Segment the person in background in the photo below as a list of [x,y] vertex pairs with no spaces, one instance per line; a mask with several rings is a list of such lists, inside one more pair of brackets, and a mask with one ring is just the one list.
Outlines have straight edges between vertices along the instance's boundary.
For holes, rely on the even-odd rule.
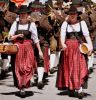
[[38,86],[37,84],[38,89],[42,89],[44,86],[44,79],[47,77],[49,65],[49,60],[48,49],[49,47],[47,35],[47,30],[42,27],[41,26],[39,21],[36,21],[35,23],[37,27],[38,35],[38,37],[40,41],[40,46],[44,56],[44,59],[42,59],[39,57],[37,48],[35,48],[35,53],[37,65],[37,69],[38,79]]
[[[0,11],[0,42],[3,43],[4,42],[8,42],[8,39],[4,37],[7,37],[8,36],[8,32],[10,28],[10,25],[4,18],[5,15],[3,11]],[[2,61],[1,72],[1,79],[2,79],[6,78],[6,74],[8,70],[9,65],[9,61],[8,56],[7,54],[1,54]]]
[[17,84],[15,84],[18,88],[20,91],[20,95],[24,97],[26,93],[25,90],[26,87],[27,89],[30,85],[30,81],[32,77],[34,70],[33,65],[34,67],[34,51],[32,45],[33,43],[33,41],[38,49],[39,55],[43,60],[43,54],[40,47],[39,42],[37,31],[37,30],[36,26],[34,22],[30,22],[28,18],[28,17],[31,12],[31,11],[26,5],[22,5],[17,12],[17,13],[19,16],[19,21],[14,21],[10,29],[9,34],[9,39],[11,39],[16,45],[17,43],[18,48],[18,52],[16,53],[14,62],[15,68],[14,67],[15,77],[17,81]]
[[[92,17],[92,12],[90,11],[89,10],[88,14],[89,28],[90,35],[92,42],[93,46],[93,50],[92,54],[88,56],[88,66],[89,74],[91,74],[94,70],[94,63],[93,65],[94,57],[94,45],[95,37],[95,33],[94,35],[95,30],[92,20],[91,15]],[[94,18],[93,19],[94,21]]]
[[69,96],[75,96],[81,99],[85,96],[85,94],[83,90],[84,85],[86,82],[88,78],[88,71],[87,60],[85,59],[85,55],[82,53],[81,53],[79,48],[80,42],[77,36],[83,40],[82,38],[86,38],[85,39],[90,48],[89,51],[89,56],[92,53],[93,47],[91,39],[89,33],[88,28],[85,22],[86,21],[81,20],[77,20],[79,12],[78,12],[77,8],[72,5],[67,13],[69,16],[67,21],[64,21],[61,27],[61,39],[62,49],[60,57],[60,63],[57,75],[57,79],[56,86],[57,88],[62,90],[67,89],[68,91]]
[[58,20],[58,18],[55,12],[54,14],[54,11],[51,11],[49,14],[48,19],[48,21],[51,27],[51,29],[48,34],[49,41],[50,51],[50,74],[53,74],[56,70],[54,69],[58,66],[60,54],[61,45],[60,40],[60,33],[59,29],[60,31],[61,22],[62,21]]

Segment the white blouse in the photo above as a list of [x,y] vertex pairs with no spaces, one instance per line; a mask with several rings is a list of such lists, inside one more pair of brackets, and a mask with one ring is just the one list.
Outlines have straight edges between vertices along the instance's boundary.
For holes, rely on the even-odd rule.
[[[73,30],[74,29],[76,32],[79,32],[80,31],[80,23],[77,23],[71,26],[71,25],[68,25],[68,23],[66,21],[63,22],[62,26],[61,26],[61,38],[64,39],[65,42],[65,37],[66,37],[66,28],[67,28],[67,32],[72,32]],[[84,36],[89,36],[89,31],[86,23],[85,23],[85,21],[81,21],[81,28]],[[68,25],[68,26],[67,25]]]
[[[30,30],[31,33],[31,38],[34,42],[35,43],[39,42],[37,30],[36,26],[34,22],[32,22],[30,26],[29,32]],[[17,21],[14,21],[10,29],[9,34],[11,36],[15,35],[15,33],[17,30]],[[18,26],[18,30],[27,30],[28,28],[28,24],[22,25],[19,24]]]

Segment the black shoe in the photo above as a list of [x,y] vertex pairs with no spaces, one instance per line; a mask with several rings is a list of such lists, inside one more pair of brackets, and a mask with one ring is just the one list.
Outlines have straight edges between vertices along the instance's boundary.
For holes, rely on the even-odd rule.
[[51,68],[50,70],[50,74],[56,73],[55,72],[54,68]]
[[24,90],[20,90],[20,96],[21,98],[25,98],[26,92]]
[[38,89],[42,89],[44,86],[43,82],[41,81],[37,83],[39,84],[37,85]]
[[69,90],[68,94],[70,98],[71,97],[75,97],[75,91],[73,90]]
[[20,91],[20,96],[21,98],[25,98],[26,94],[26,93],[23,89],[21,90]]
[[83,99],[83,98],[85,95],[85,93],[83,92],[79,93],[78,92],[78,97],[79,99]]

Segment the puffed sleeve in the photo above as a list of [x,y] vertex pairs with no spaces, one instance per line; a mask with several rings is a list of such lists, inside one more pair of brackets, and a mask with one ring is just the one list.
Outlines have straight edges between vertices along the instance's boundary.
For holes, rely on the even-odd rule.
[[16,30],[16,26],[17,22],[15,20],[11,26],[11,27],[9,31],[9,35],[11,36],[15,34]]
[[88,44],[90,48],[89,48],[91,52],[93,49],[93,47],[92,42],[90,37],[88,28],[85,22],[86,21],[82,21],[81,23],[82,27],[82,31],[86,41]]
[[87,25],[85,21],[81,21],[81,25],[83,34],[85,36],[89,36],[89,31]]
[[35,23],[31,23],[31,29],[30,27],[31,31],[32,35],[31,33],[31,38],[34,42],[35,43],[39,42],[37,29]]
[[61,27],[61,42],[64,43],[65,41],[66,33],[67,23],[68,22],[64,21]]

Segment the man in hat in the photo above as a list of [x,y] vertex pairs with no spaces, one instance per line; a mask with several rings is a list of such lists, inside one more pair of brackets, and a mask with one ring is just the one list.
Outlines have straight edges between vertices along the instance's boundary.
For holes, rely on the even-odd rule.
[[19,9],[17,13],[18,13],[19,17],[19,21],[14,21],[14,23],[13,23],[9,32],[9,39],[13,40],[14,42],[18,47],[18,51],[15,58],[15,72],[14,70],[15,74],[15,78],[17,79],[17,84],[16,84],[17,86],[20,90],[20,94],[21,96],[25,96],[25,92],[24,89],[29,87],[30,85],[30,81],[32,77],[33,73],[34,57],[34,53],[32,45],[32,39],[33,41],[37,47],[38,49],[39,55],[43,60],[43,54],[40,47],[39,42],[38,36],[37,34],[37,30],[36,26],[34,22],[30,22],[28,18],[29,15],[31,11],[26,7],[28,6],[22,5]]
[[[82,89],[83,89],[84,84],[86,81],[88,77],[88,69],[86,60],[84,56],[85,55],[81,53],[79,49],[80,41],[82,37],[84,37],[87,43],[90,47],[89,53],[91,53],[93,49],[92,43],[90,37],[87,25],[86,25],[85,21],[78,20],[78,12],[76,8],[77,7],[71,6],[67,14],[68,14],[68,20],[63,22],[62,26],[61,27],[61,40],[62,48],[63,50],[61,51],[60,60],[60,64],[57,76],[57,83],[56,85],[58,89],[65,89],[65,88],[69,90],[69,96],[76,96],[81,99],[82,98],[84,97],[84,93]],[[80,40],[76,37],[78,36],[80,39]],[[76,94],[78,95],[75,95]]]
[[41,51],[42,49],[44,59],[42,59],[38,56],[38,52],[36,47],[35,49],[35,53],[37,65],[38,67],[37,66],[38,80],[38,86],[37,84],[38,89],[42,89],[44,87],[44,83],[43,83],[46,77],[48,77],[48,73],[49,63],[49,59],[48,50],[49,46],[48,42],[47,31],[44,27],[41,26],[39,21],[35,21],[35,23],[37,27],[38,35],[39,36]]

